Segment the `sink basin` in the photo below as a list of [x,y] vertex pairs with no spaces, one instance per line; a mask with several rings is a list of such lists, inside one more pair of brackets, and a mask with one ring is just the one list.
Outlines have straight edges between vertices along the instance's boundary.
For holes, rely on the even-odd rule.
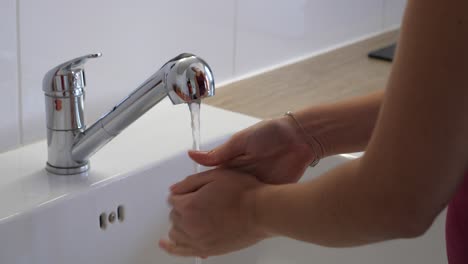
[[[88,176],[59,176],[47,174],[44,169],[46,157],[46,142],[40,142],[12,151],[0,154],[0,234],[0,263],[66,263],[70,264],[95,263],[109,264],[146,263],[194,263],[194,258],[178,258],[167,255],[157,247],[157,240],[165,235],[169,229],[169,207],[166,201],[169,186],[192,173],[193,165],[184,152],[191,146],[189,113],[186,105],[174,106],[166,100],[155,107],[95,155],[91,160],[91,169]],[[263,263],[267,264],[284,263],[422,263],[446,263],[443,228],[445,216],[441,215],[430,230],[422,237],[412,240],[399,240],[351,249],[330,249],[283,238],[277,238],[262,242],[250,248],[224,256],[209,258],[203,263]],[[201,115],[203,148],[207,149],[224,141],[236,131],[256,123],[257,119],[203,105]],[[307,171],[304,179],[310,179],[333,167],[354,157],[354,155],[340,155],[325,159],[316,167]]]

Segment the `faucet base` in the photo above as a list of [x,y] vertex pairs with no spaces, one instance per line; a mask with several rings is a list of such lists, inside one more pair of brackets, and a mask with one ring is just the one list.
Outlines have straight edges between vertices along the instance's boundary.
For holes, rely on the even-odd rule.
[[48,163],[46,165],[46,171],[47,171],[54,174],[63,175],[67,175],[82,174],[88,171],[90,167],[89,162],[79,167],[57,167],[53,166]]

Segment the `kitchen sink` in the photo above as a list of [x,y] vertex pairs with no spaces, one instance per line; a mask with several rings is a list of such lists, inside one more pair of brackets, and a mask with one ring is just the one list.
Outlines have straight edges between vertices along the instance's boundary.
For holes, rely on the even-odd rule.
[[[42,141],[15,150],[0,154],[0,245],[0,263],[45,263],[65,263],[69,264],[96,263],[104,264],[153,263],[194,263],[194,258],[181,258],[168,255],[157,247],[158,240],[166,235],[170,226],[168,216],[170,209],[167,203],[168,189],[170,185],[193,173],[193,164],[186,154],[191,145],[190,116],[186,105],[174,106],[166,100],[151,110],[95,155],[91,160],[91,168],[87,176],[60,176],[47,173],[44,168],[46,159],[46,142]],[[439,216],[431,229],[422,237],[411,240],[398,240],[355,248],[335,249],[308,244],[285,238],[277,238],[264,241],[250,248],[223,256],[208,258],[204,263],[236,264],[259,263],[269,264],[292,263],[344,263],[348,264],[383,263],[408,263],[417,264],[446,263],[444,244],[444,225],[445,217],[444,213]],[[202,149],[208,149],[223,142],[236,131],[254,124],[258,119],[208,106],[202,104],[201,119]],[[317,167],[308,169],[303,180],[311,179],[357,155],[350,154],[330,157],[322,160]]]

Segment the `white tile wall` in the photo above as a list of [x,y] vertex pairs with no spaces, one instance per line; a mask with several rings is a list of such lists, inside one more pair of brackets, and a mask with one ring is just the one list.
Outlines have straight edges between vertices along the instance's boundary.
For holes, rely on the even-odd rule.
[[241,75],[262,68],[281,63],[292,58],[300,57],[336,44],[381,30],[383,0],[327,0],[279,0],[275,1],[263,0],[238,0],[237,33],[235,73]]
[[0,89],[1,93],[0,102],[0,151],[12,148],[19,144],[19,136],[18,101],[17,51],[16,4],[16,0],[2,0],[0,3]]
[[397,26],[400,25],[406,4],[407,0],[384,0],[384,6],[383,27],[386,28],[392,28]]
[[[206,59],[213,68],[217,83],[222,82],[327,48],[371,33],[378,32],[398,23],[404,6],[403,0],[246,0],[201,0],[197,1],[183,0],[164,1],[160,0],[105,0],[101,1],[83,0],[76,2],[56,0],[5,0],[0,3],[0,33],[2,37],[0,44],[0,87],[4,96],[0,99],[0,152],[19,144],[21,133],[24,139],[22,143],[28,143],[44,137],[45,131],[42,79],[45,72],[63,61],[92,52],[103,52],[103,57],[87,64],[87,118],[90,123],[126,95],[170,58],[181,52],[192,52]],[[19,68],[17,64],[17,53],[21,55]],[[18,44],[16,33],[19,26]],[[23,127],[20,134],[19,124]]]

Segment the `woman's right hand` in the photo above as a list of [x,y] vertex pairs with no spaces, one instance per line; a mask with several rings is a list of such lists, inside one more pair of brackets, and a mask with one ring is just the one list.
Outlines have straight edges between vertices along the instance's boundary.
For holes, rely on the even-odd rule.
[[189,156],[196,162],[205,166],[219,166],[238,169],[253,175],[259,180],[265,183],[276,184],[293,183],[298,181],[303,174],[308,165],[317,158],[314,151],[307,142],[303,133],[290,117],[285,116],[280,118],[262,121],[233,135],[227,142],[210,151],[189,151]]

